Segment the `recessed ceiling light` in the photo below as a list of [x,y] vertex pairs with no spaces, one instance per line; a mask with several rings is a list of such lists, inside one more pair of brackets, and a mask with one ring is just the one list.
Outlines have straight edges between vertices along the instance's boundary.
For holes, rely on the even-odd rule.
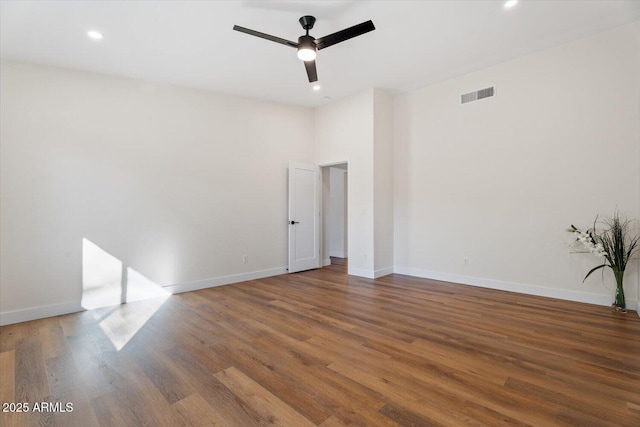
[[93,30],[87,32],[87,36],[92,39],[95,40],[99,40],[103,39],[103,35],[100,32]]
[[316,84],[313,86],[313,90],[315,91],[319,91],[321,88],[320,84]]
[[514,7],[518,2],[518,0],[509,0],[504,3],[504,7],[508,9]]

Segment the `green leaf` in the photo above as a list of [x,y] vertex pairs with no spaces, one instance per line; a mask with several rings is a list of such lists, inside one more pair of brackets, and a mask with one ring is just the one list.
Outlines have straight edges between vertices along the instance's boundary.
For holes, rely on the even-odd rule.
[[598,266],[593,268],[593,269],[589,271],[583,280],[583,284],[591,274],[597,270],[608,266],[607,264],[603,264]]

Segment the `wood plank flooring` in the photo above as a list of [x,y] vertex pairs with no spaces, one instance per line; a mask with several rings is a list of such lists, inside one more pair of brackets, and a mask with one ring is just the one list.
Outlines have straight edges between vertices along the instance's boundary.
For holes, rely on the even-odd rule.
[[[175,295],[165,300],[150,300],[2,327],[0,331],[0,402],[28,403],[29,413],[0,413],[1,426],[258,426],[461,426],[640,426],[640,318],[633,312],[623,315],[612,313],[609,308],[395,275],[375,280],[347,277],[344,264],[335,259],[332,267]],[[72,404],[73,412],[33,410],[35,403]]]

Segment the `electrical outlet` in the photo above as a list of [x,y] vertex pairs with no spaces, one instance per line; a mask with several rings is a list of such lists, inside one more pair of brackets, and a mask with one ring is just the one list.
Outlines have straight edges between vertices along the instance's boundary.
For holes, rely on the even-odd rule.
[[248,256],[249,255],[243,255],[242,259],[242,263],[244,264],[248,264],[249,261]]

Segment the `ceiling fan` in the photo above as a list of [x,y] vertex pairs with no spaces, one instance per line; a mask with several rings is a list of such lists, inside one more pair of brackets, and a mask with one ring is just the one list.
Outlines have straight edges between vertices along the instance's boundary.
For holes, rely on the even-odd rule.
[[304,61],[305,66],[309,82],[314,82],[318,81],[315,60],[317,51],[374,30],[375,28],[371,20],[362,23],[342,30],[317,39],[309,35],[309,30],[313,28],[316,18],[312,16],[303,16],[298,20],[307,34],[300,36],[297,43],[281,38],[246,28],[234,24],[233,29],[244,33],[285,45],[290,47],[297,48],[297,54],[298,58]]

